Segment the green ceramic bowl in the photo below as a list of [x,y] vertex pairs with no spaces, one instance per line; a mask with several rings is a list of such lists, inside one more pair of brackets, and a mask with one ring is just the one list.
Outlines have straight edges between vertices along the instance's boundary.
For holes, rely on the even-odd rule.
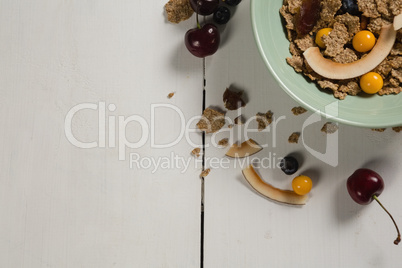
[[287,64],[285,58],[290,56],[289,47],[289,43],[284,32],[280,15],[279,10],[282,4],[282,0],[251,0],[251,9],[252,25],[257,45],[264,60],[268,68],[284,90],[293,98],[303,106],[308,109],[317,112],[331,120],[355,126],[375,128],[381,128],[402,125],[402,94],[384,96],[374,95],[348,96],[343,100],[340,101],[333,97],[332,93],[319,90],[315,84],[305,79],[302,75],[295,72],[292,67]]

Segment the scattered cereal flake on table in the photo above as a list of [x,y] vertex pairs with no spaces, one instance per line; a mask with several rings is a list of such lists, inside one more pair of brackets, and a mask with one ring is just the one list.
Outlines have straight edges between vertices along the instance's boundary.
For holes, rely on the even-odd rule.
[[170,1],[165,4],[165,8],[167,16],[168,21],[174,23],[178,23],[185,20],[189,19],[193,14],[194,12],[192,8],[191,7],[189,0],[168,0]]
[[218,143],[218,145],[224,147],[228,146],[229,142],[228,143],[228,138],[225,138],[221,139]]
[[200,177],[204,178],[204,177],[208,176],[211,170],[210,169],[210,168],[203,170],[200,175]]
[[244,100],[242,98],[243,93],[242,91],[238,92],[231,90],[228,88],[227,87],[223,95],[223,100],[225,108],[229,110],[236,110],[240,108],[240,107],[244,107],[246,104]]
[[197,147],[198,148],[194,148],[191,153],[193,156],[198,157],[200,156],[200,153],[201,149]]
[[273,112],[270,109],[268,112],[264,114],[265,113],[257,113],[256,116],[256,120],[258,124],[258,131],[262,131],[263,130],[269,125],[272,123]]
[[290,143],[298,143],[298,141],[300,136],[300,132],[294,132],[289,136],[288,141]]
[[197,127],[201,130],[206,132],[207,134],[212,133],[214,133],[220,130],[225,124],[225,114],[211,108],[206,108],[203,113],[202,117],[198,123],[197,122]]
[[308,111],[304,108],[300,106],[296,107],[293,107],[291,110],[294,115],[299,115],[304,113]]
[[325,123],[321,129],[321,131],[327,134],[331,134],[335,133],[338,129],[338,125],[336,123],[328,122],[326,123]]
[[234,127],[234,125],[233,124],[229,124],[228,127],[230,129]]
[[175,92],[170,92],[172,93],[169,93],[167,97],[169,98],[167,99],[171,99],[175,94]]
[[394,130],[392,131],[398,132],[398,133],[402,131],[402,126],[397,126],[399,127],[395,127],[391,128]]
[[244,123],[244,119],[242,115],[239,116],[234,119],[234,124],[239,125],[243,125]]
[[370,130],[374,131],[379,132],[383,132],[387,129],[385,128],[373,128]]

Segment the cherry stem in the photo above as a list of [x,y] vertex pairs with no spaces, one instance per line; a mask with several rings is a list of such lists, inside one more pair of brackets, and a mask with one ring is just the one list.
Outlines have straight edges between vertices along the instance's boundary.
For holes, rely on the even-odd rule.
[[196,15],[197,28],[200,29],[201,29],[201,25],[200,25],[198,17],[198,12]]
[[199,22],[199,17],[198,13],[199,7],[200,6],[197,0],[197,7],[196,18],[197,28],[200,29],[201,29],[201,26]]
[[373,197],[384,210],[390,217],[394,224],[396,228],[398,235],[394,242],[395,245],[398,245],[401,240],[401,235],[398,227],[393,217],[388,211],[382,204],[379,200],[377,196],[375,195],[373,195]]

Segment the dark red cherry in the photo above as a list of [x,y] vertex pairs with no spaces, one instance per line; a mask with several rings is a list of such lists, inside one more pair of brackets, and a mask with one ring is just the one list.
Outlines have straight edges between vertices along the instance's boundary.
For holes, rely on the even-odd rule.
[[187,31],[185,35],[185,44],[187,48],[194,56],[202,58],[214,54],[218,49],[220,42],[220,35],[219,31],[215,25],[211,24],[206,24],[200,28],[194,28]]
[[396,228],[397,232],[397,238],[393,241],[396,246],[401,240],[401,236],[397,225],[393,217],[382,204],[379,200],[378,197],[382,192],[384,188],[384,182],[381,176],[373,170],[367,169],[357,169],[348,179],[347,182],[347,189],[350,195],[355,202],[362,205],[366,205],[370,203],[374,200],[379,204],[390,217],[394,224]]
[[381,176],[377,173],[372,170],[368,169],[357,169],[348,179],[347,184],[347,188],[350,195],[354,201],[362,205],[366,205],[370,203],[374,200],[373,197],[375,195],[378,197],[382,192],[384,188],[384,182]]

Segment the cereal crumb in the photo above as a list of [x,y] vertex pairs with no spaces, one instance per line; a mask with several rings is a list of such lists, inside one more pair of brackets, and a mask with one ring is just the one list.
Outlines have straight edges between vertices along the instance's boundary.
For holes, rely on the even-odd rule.
[[331,134],[335,133],[338,129],[338,125],[334,123],[330,122],[326,122],[328,123],[325,123],[321,129],[321,131],[327,134]]
[[223,146],[224,147],[228,146],[229,142],[228,143],[228,138],[225,138],[221,139],[218,143],[219,146]]
[[240,108],[245,106],[245,102],[242,98],[243,92],[237,92],[233,91],[228,88],[227,87],[223,95],[223,100],[225,108],[229,110],[236,110]]
[[359,11],[361,11],[363,16],[371,18],[375,18],[380,16],[379,12],[377,10],[377,6],[375,2],[375,0],[357,0],[358,5],[359,7]]
[[300,132],[294,132],[289,136],[288,141],[290,143],[298,143],[298,141],[300,136]]
[[203,113],[202,117],[198,123],[197,122],[197,127],[201,130],[206,132],[207,134],[212,133],[214,133],[220,130],[225,124],[225,120],[224,113],[222,113],[211,108],[206,108]]
[[229,124],[228,127],[230,129],[234,127],[234,125],[233,124]]
[[273,114],[270,110],[268,112],[264,114],[265,113],[257,113],[256,116],[256,120],[258,123],[258,131],[260,131],[264,130],[267,126],[271,124],[273,119],[272,120]]
[[346,93],[350,95],[357,95],[361,90],[357,82],[353,81],[351,81],[346,84],[348,85],[342,85],[339,87],[339,91],[342,92]]
[[398,80],[400,82],[397,84],[402,83],[402,67],[401,69],[393,70],[395,69],[391,70],[391,74],[394,78]]
[[192,155],[196,157],[199,157],[200,155],[200,153],[201,149],[199,148],[194,148],[191,152]]
[[344,45],[348,42],[349,38],[349,34],[346,26],[343,24],[336,22],[335,21],[333,28],[333,30],[327,35],[323,35],[322,39],[326,46],[326,48],[324,52],[326,56],[334,57],[344,50]]
[[204,178],[204,177],[208,176],[210,172],[210,168],[203,170],[200,175],[200,177]]
[[318,81],[318,85],[319,84],[321,88],[326,89],[330,89],[334,91],[338,91],[337,90],[339,86],[339,85],[332,82],[328,80],[320,80],[322,81]]
[[241,115],[237,117],[234,119],[234,124],[239,125],[243,125],[244,124],[244,120],[242,116]]
[[302,72],[304,68],[303,65],[304,61],[302,57],[300,56],[294,56],[290,57],[287,57],[286,60],[288,64],[294,68],[296,72]]
[[170,1],[165,4],[165,9],[167,16],[168,21],[176,24],[180,22],[188,19],[192,16],[194,12],[192,8],[191,7],[189,0],[168,0]]
[[392,127],[392,130],[399,133],[400,132],[402,131],[402,126],[397,126],[399,127]]
[[383,132],[387,129],[385,128],[374,128],[370,130],[378,132]]
[[320,18],[315,27],[322,28],[321,26],[324,25],[331,24],[333,21],[336,13],[342,5],[342,1],[340,0],[330,0],[326,1],[322,1],[321,7]]
[[295,14],[298,13],[299,10],[302,2],[302,0],[287,0],[288,4],[288,9],[291,14]]
[[291,110],[294,115],[299,115],[304,113],[308,111],[304,108],[300,106],[296,107],[293,107]]
[[[294,30],[295,29],[293,21],[294,21],[293,16],[292,14],[287,12],[287,8],[286,8],[283,6],[280,10],[280,14],[282,15],[286,22],[286,28],[290,30]],[[288,37],[289,39],[289,36]]]
[[[336,22],[346,25],[349,35],[348,41],[352,40],[356,33],[360,31],[361,23],[359,19],[359,17],[350,15],[349,13],[344,13],[346,14],[336,16],[335,19]],[[368,18],[364,17],[361,19],[366,18],[366,19]]]
[[398,43],[400,42],[396,43],[395,44],[392,50],[391,51],[391,55],[395,56],[400,55],[402,55],[402,43]]
[[377,93],[382,96],[383,95],[398,94],[402,92],[402,87],[392,88],[394,87],[384,87]]
[[294,41],[299,49],[304,52],[304,51],[313,46],[314,46],[314,41],[313,37],[309,35],[305,35],[304,37],[299,38],[295,40]]
[[354,51],[352,49],[348,48],[345,49],[339,52],[339,54],[334,57],[334,61],[340,63],[350,63],[356,61],[358,58]]
[[376,19],[371,18],[367,26],[367,30],[371,31],[374,34],[379,35],[381,31],[382,27],[388,24],[390,24],[391,23],[384,19],[379,17],[380,18],[374,18]]
[[170,99],[173,97],[175,93],[173,92],[172,92],[168,94],[167,98]]

